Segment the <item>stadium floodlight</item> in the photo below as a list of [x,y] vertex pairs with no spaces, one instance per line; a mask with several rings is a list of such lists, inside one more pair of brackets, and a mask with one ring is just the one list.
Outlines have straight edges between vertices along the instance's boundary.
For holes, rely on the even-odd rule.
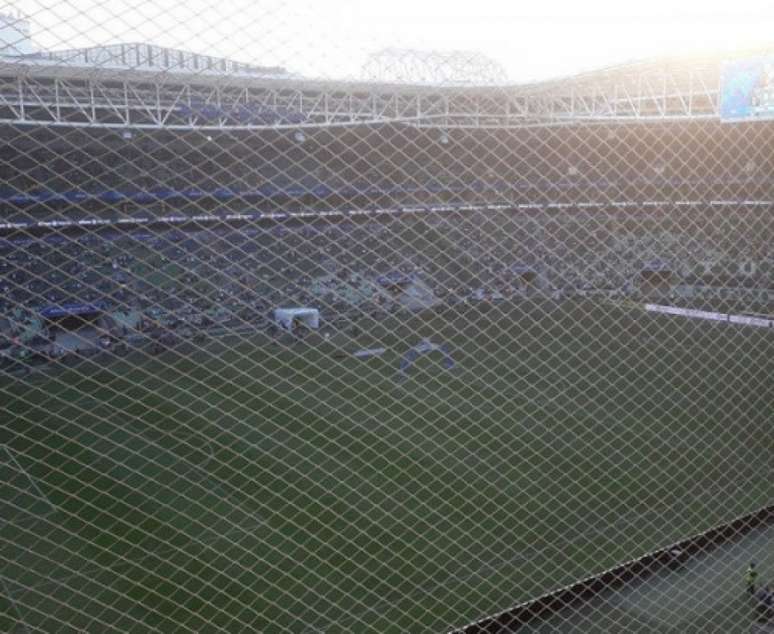
[[306,140],[306,136],[304,132],[299,130],[294,132],[293,137],[296,142],[300,143],[304,143]]

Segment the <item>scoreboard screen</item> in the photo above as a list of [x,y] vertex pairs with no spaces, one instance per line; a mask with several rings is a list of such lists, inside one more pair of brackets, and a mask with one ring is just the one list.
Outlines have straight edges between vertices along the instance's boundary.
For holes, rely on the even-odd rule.
[[720,88],[720,114],[722,119],[730,121],[764,119],[774,119],[774,57],[764,57],[727,62],[722,66]]

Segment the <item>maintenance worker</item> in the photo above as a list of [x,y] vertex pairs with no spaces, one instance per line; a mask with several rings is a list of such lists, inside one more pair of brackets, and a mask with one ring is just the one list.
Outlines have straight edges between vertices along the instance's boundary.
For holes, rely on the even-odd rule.
[[747,568],[745,580],[748,594],[754,595],[756,587],[756,583],[758,575],[755,562],[751,562]]

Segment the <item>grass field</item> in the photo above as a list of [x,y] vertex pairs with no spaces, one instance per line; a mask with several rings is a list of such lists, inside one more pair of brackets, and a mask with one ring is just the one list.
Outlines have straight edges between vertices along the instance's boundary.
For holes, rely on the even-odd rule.
[[[460,307],[433,314],[357,324],[361,335],[277,346],[261,336],[220,338],[197,348],[182,346],[152,358],[139,351],[104,367],[88,364],[22,380],[0,378],[4,483],[0,532],[3,592],[0,631],[115,632],[443,632],[760,507],[772,501],[772,382],[774,338],[770,332],[646,314],[636,309],[586,300],[558,304],[538,301],[481,308]],[[400,355],[426,335],[450,345],[457,367],[447,372],[431,358],[421,359],[407,381],[396,381]],[[386,355],[366,360],[335,356],[337,349],[386,346]]]

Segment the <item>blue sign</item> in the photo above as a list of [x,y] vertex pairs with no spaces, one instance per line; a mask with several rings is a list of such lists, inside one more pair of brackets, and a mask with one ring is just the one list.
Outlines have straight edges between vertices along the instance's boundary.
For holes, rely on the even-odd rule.
[[108,307],[105,301],[98,301],[91,304],[73,303],[67,303],[59,305],[55,305],[49,306],[40,311],[41,318],[52,319],[73,316],[94,314],[103,311]]
[[733,61],[724,64],[721,77],[720,112],[721,119],[731,121],[745,120],[768,119],[774,118],[774,58],[768,57]]

